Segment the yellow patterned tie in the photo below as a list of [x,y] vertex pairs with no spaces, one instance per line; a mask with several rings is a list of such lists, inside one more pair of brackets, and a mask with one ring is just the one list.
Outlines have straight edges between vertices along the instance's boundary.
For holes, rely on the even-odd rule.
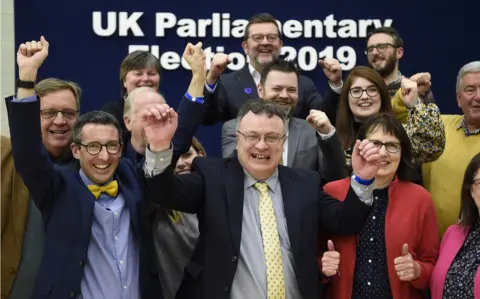
[[260,197],[259,210],[262,238],[265,258],[267,279],[267,299],[285,299],[285,285],[283,267],[282,255],[280,247],[279,235],[272,200],[268,192],[268,185],[264,182],[257,182],[254,187],[260,191]]
[[108,184],[103,186],[93,185],[88,185],[88,189],[92,192],[96,199],[98,199],[101,193],[105,193],[113,197],[116,197],[118,193],[118,181],[114,180]]

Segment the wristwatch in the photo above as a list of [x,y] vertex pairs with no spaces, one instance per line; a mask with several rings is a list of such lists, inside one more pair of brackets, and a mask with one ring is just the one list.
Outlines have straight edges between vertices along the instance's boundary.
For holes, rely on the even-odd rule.
[[31,81],[25,81],[18,79],[16,82],[16,87],[18,88],[33,89],[35,86],[35,82]]

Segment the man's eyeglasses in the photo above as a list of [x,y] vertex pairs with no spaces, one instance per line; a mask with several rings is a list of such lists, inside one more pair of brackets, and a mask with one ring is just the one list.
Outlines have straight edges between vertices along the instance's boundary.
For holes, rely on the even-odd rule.
[[46,119],[50,119],[55,117],[59,114],[57,113],[61,113],[62,117],[63,117],[70,120],[74,119],[77,116],[78,112],[77,110],[69,109],[60,110],[50,109],[45,109],[40,111],[42,118]]
[[266,37],[268,42],[274,42],[278,40],[279,38],[279,34],[266,34],[256,33],[258,34],[253,34],[248,37],[251,38],[257,43],[261,43],[265,38]]
[[77,143],[77,145],[85,147],[88,153],[92,155],[96,155],[100,153],[103,147],[105,147],[108,153],[111,154],[116,154],[120,151],[121,147],[121,143],[119,142],[113,141],[105,144],[102,144],[98,142],[92,142],[87,144]]
[[263,140],[268,144],[275,145],[273,144],[278,144],[281,140],[287,136],[286,134],[282,135],[276,134],[271,134],[262,136],[262,135],[254,133],[243,133],[239,131],[237,131],[237,133],[243,136],[246,142],[251,143],[255,143],[259,142],[262,138],[263,136]]
[[366,92],[368,96],[372,97],[377,96],[379,92],[377,87],[375,86],[370,86],[365,89],[363,89],[360,87],[356,87],[352,88],[349,90],[352,97],[356,98],[360,98],[362,96],[363,92]]
[[370,140],[371,143],[373,143],[374,147],[380,150],[382,146],[385,146],[386,151],[393,154],[393,153],[397,153],[401,148],[401,147],[400,143],[396,142],[385,142],[385,143],[378,140]]
[[378,49],[376,50],[380,53],[384,53],[388,48],[390,46],[394,48],[396,48],[398,47],[394,45],[389,43],[379,43],[381,44],[372,45],[367,47],[365,51],[366,56],[367,55],[371,55],[372,54],[374,49]]

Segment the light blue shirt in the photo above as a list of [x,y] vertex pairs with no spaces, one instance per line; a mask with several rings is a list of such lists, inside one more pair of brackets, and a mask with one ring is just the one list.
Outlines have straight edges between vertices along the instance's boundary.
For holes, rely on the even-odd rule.
[[[131,229],[130,220],[130,214],[128,209],[125,205],[125,200],[120,191],[116,198],[103,193],[95,203],[93,212],[94,214],[91,230],[91,236],[87,254],[87,260],[81,285],[81,294],[77,297],[80,299],[136,299],[140,298],[139,287],[139,262],[138,243]],[[80,169],[80,175],[85,185],[94,184]]]

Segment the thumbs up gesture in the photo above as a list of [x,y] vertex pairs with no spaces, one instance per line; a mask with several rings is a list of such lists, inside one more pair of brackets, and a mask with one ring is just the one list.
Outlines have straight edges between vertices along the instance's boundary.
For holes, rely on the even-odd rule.
[[330,277],[335,275],[339,273],[340,253],[336,251],[335,251],[333,242],[329,239],[327,244],[328,248],[328,252],[327,250],[323,255],[322,260],[322,271],[325,276]]
[[409,252],[408,248],[408,244],[404,244],[402,247],[402,251],[401,256],[395,258],[394,262],[396,271],[398,276],[401,281],[411,281],[419,278],[421,270],[420,265],[415,261],[414,261],[412,256]]

